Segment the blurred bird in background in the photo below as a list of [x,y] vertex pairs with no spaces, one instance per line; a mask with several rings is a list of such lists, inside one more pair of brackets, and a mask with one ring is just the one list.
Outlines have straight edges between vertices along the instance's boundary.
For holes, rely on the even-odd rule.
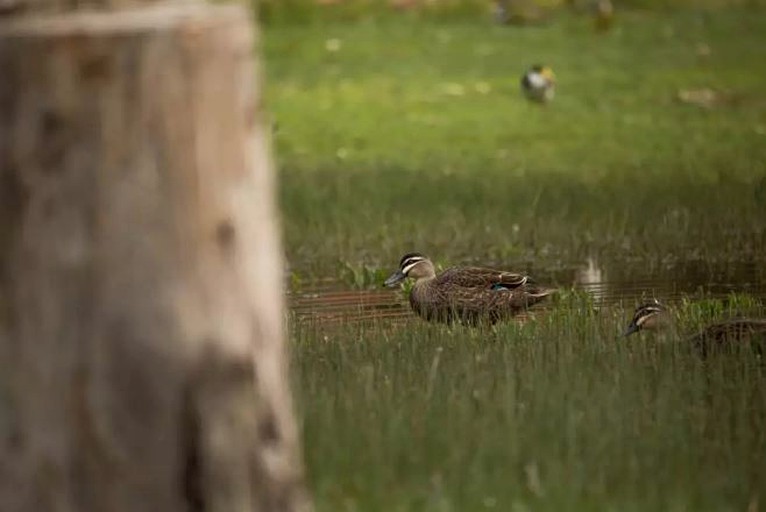
[[552,100],[555,94],[555,75],[550,67],[542,65],[534,65],[522,76],[521,83],[521,87],[524,94],[527,99],[540,103],[546,103]]
[[537,4],[535,0],[495,0],[493,13],[495,22],[499,24],[508,25],[537,25],[546,22],[549,14]]
[[592,22],[593,29],[597,32],[603,33],[609,31],[613,26],[615,19],[615,10],[612,0],[564,0],[564,3],[570,7],[574,12],[580,15],[589,17]]
[[614,9],[611,0],[596,0],[593,7],[594,23],[594,27],[597,32],[607,32],[611,27],[614,20]]

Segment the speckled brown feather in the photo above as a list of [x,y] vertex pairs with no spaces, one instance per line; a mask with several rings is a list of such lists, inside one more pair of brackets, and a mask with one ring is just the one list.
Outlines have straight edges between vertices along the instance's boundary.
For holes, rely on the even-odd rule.
[[515,315],[541,301],[555,291],[542,288],[530,283],[526,276],[498,270],[478,267],[455,267],[449,269],[432,279],[419,280],[413,287],[410,299],[411,308],[420,316],[429,321],[449,322],[458,321],[474,325],[484,321],[492,324]]
[[481,267],[451,267],[440,274],[434,279],[439,286],[455,286],[467,288],[490,289],[494,286],[501,286],[511,288],[517,288],[529,280],[525,275]]
[[708,326],[698,333],[688,338],[703,355],[707,355],[712,352],[731,350],[734,344],[751,343],[754,350],[760,354],[764,351],[766,340],[766,319],[733,319]]

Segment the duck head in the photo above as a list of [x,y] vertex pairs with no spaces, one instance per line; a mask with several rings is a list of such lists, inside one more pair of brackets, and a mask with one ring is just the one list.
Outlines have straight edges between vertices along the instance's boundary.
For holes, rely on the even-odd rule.
[[409,277],[417,279],[426,278],[430,278],[435,276],[435,268],[432,262],[425,256],[419,253],[412,252],[404,255],[400,261],[398,270],[386,279],[383,286],[394,287],[405,279]]
[[655,330],[662,327],[667,322],[667,309],[656,299],[648,303],[641,305],[636,309],[629,325],[623,336],[628,336],[642,330]]

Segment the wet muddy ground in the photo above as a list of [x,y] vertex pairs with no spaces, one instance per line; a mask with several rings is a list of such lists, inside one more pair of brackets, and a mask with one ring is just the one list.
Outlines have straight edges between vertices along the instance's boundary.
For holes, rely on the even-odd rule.
[[[488,263],[487,266],[524,271],[542,283],[551,284],[563,289],[581,290],[591,295],[596,305],[603,306],[620,303],[630,306],[644,300],[654,298],[671,303],[685,297],[694,298],[724,298],[733,293],[747,294],[759,299],[766,299],[766,263],[753,261],[717,263],[699,260],[684,260],[658,265],[648,265],[637,262],[630,264],[616,262],[600,263],[592,259],[584,263],[564,265],[555,269],[512,267],[505,265]],[[301,321],[316,321],[332,323],[361,322],[381,319],[395,321],[407,320],[411,315],[404,292],[398,289],[375,288],[362,290],[352,288],[337,279],[327,279],[320,284],[289,291],[288,298],[291,312]]]

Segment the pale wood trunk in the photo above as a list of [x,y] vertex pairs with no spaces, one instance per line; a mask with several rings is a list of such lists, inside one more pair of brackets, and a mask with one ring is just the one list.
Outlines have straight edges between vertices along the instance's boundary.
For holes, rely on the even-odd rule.
[[237,6],[161,5],[129,9],[0,19],[0,510],[4,512],[201,511],[290,511],[307,509],[283,345],[282,267],[267,130],[261,122],[259,79],[253,60],[253,34],[247,10]]

